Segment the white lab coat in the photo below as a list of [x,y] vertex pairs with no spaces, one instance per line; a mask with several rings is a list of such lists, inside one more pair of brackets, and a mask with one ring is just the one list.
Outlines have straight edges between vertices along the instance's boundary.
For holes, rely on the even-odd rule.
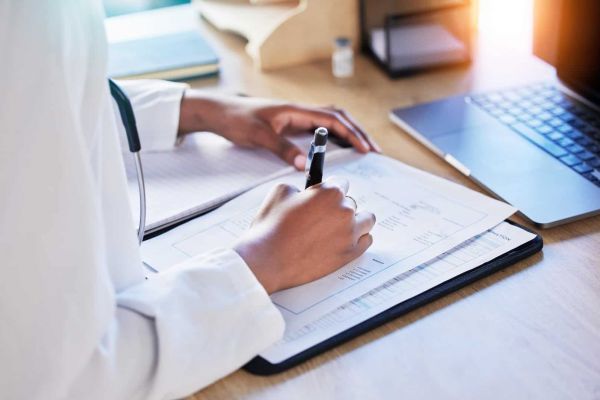
[[[283,319],[242,259],[233,250],[222,249],[200,256],[145,281],[129,205],[116,123],[106,80],[106,45],[100,0],[0,0],[0,399],[164,399],[185,396],[231,372],[282,336]],[[182,86],[153,81],[129,84],[125,87],[134,102],[143,148],[150,150],[174,146]]]

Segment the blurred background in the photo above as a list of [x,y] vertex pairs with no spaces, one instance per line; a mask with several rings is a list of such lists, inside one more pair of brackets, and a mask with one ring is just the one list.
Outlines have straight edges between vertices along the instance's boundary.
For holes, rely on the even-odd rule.
[[105,7],[107,17],[117,16],[119,15],[142,11],[158,8],[189,3],[189,0],[103,0]]
[[478,27],[479,33],[484,39],[496,42],[502,42],[507,46],[518,50],[531,51],[532,47],[533,14],[534,0],[479,0],[478,21],[479,19]]

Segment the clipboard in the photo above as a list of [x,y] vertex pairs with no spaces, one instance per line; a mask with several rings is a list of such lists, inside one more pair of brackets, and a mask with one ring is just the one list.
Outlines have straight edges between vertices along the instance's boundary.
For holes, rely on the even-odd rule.
[[543,241],[541,236],[517,223],[507,220],[507,222],[536,235],[533,239],[506,253],[473,269],[444,282],[420,294],[402,302],[373,317],[350,328],[277,364],[273,364],[258,355],[242,368],[255,375],[267,376],[282,372],[300,364],[324,352],[344,343],[433,301],[507,267],[540,251],[543,246]]

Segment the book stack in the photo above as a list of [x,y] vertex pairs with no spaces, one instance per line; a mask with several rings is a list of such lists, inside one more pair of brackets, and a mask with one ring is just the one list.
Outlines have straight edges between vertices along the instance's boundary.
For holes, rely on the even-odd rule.
[[188,4],[121,15],[107,18],[105,22],[109,46],[108,76],[112,78],[145,78],[179,80],[217,75],[219,68],[218,56],[198,31],[197,11]]

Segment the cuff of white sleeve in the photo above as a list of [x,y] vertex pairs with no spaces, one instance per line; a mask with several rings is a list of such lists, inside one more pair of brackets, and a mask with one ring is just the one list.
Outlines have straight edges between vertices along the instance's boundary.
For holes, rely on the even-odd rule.
[[176,145],[179,125],[180,109],[182,97],[189,85],[182,83],[157,80],[123,80],[118,82],[130,99],[133,106],[143,151],[155,151],[171,149]]
[[244,261],[235,251],[228,249],[219,249],[188,260],[152,277],[145,281],[118,294],[118,305],[145,315],[154,321],[157,338],[157,363],[153,386],[156,393],[169,393],[166,397],[179,398],[191,393],[240,367],[283,337],[285,324],[282,315]]
[[[243,347],[233,353],[242,358],[254,356],[282,338],[285,328],[285,323],[282,315],[260,283],[242,258],[233,249],[217,249],[176,265],[164,272],[152,276],[146,281],[119,294],[118,299],[120,305],[137,311],[151,318],[171,320],[191,318],[191,321],[180,321],[180,326],[201,326],[211,321],[192,321],[200,316],[209,317],[211,312],[219,310],[224,311],[226,320],[220,324],[222,329],[238,328],[245,329],[252,325],[252,330],[245,335],[248,342],[242,341],[238,343]],[[213,327],[219,329],[219,323]],[[215,331],[216,336],[222,334]]]

